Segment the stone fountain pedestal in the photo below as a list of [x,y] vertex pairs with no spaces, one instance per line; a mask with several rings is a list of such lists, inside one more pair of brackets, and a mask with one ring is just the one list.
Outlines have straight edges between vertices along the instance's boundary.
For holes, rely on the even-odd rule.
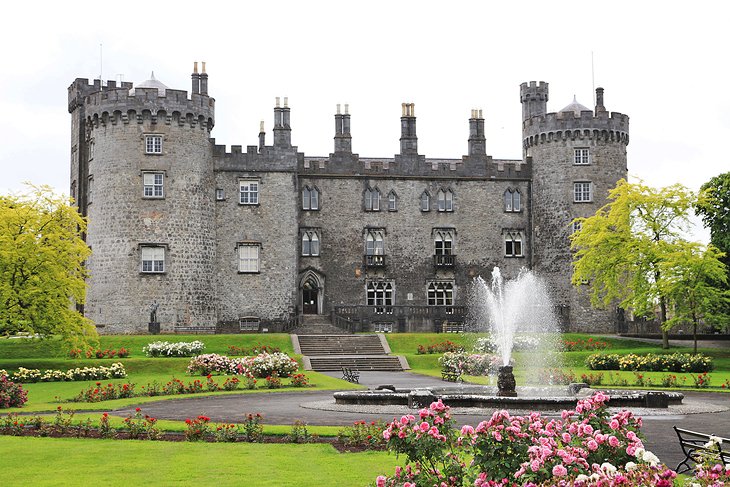
[[516,381],[513,372],[513,367],[509,365],[498,367],[497,389],[498,387],[497,396],[506,397],[517,397],[516,386]]

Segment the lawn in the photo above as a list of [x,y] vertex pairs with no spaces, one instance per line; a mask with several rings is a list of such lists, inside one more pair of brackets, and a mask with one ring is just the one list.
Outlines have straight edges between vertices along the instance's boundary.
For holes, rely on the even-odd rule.
[[328,444],[252,444],[246,443],[224,444],[135,441],[0,436],[0,464],[4,464],[2,479],[2,486],[93,485],[160,485],[183,484],[187,485],[326,486],[355,486],[373,483],[378,473],[392,471],[397,461],[396,457],[383,452],[339,453]]

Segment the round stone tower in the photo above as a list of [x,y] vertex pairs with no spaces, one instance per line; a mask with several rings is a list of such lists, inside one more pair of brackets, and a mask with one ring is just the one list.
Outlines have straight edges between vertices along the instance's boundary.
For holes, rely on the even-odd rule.
[[159,322],[163,331],[170,331],[176,325],[215,326],[216,320],[214,288],[215,232],[212,144],[209,139],[214,123],[214,99],[207,94],[207,73],[198,73],[196,63],[192,93],[168,88],[153,77],[133,88],[128,82],[119,86],[110,81],[104,86],[98,80],[91,84],[85,79],[77,79],[69,88],[69,111],[72,115],[72,161],[71,192],[89,221],[86,239],[93,252],[86,266],[90,274],[85,314],[105,333],[146,332],[150,320]]
[[615,310],[596,310],[590,306],[586,294],[575,289],[570,283],[572,272],[572,258],[569,236],[574,230],[571,222],[574,218],[591,216],[607,202],[608,191],[613,188],[618,180],[627,177],[627,147],[629,140],[629,117],[618,112],[609,113],[603,105],[603,88],[597,88],[595,110],[588,109],[575,100],[557,113],[547,113],[548,83],[534,81],[520,85],[520,96],[523,109],[523,157],[532,159],[532,261],[534,270],[547,279],[564,325],[575,331],[615,331]]

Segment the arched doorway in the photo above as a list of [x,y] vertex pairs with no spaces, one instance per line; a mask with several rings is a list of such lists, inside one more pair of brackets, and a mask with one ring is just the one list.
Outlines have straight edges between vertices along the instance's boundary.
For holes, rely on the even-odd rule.
[[319,276],[313,272],[309,271],[303,277],[301,281],[301,295],[302,313],[308,315],[322,314],[322,309],[323,287],[322,282]]

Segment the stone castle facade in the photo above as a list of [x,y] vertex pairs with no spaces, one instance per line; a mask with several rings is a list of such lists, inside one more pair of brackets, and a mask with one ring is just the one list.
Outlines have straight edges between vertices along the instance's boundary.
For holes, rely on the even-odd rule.
[[333,152],[324,157],[308,157],[291,144],[290,110],[286,98],[275,103],[272,145],[267,145],[262,125],[258,146],[220,146],[210,137],[215,123],[215,101],[208,93],[208,74],[195,68],[191,93],[168,88],[154,78],[138,85],[76,79],[68,89],[72,127],[71,150],[71,193],[89,223],[86,238],[92,250],[85,315],[96,323],[102,333],[146,332],[153,303],[162,330],[284,331],[298,325],[309,314],[354,331],[435,331],[458,328],[464,323],[470,283],[475,276],[488,277],[496,265],[507,279],[515,277],[523,267],[532,269],[547,280],[563,327],[578,331],[613,331],[614,312],[593,309],[570,284],[571,262],[569,239],[572,218],[591,215],[606,202],[607,191],[627,174],[628,116],[605,109],[602,88],[597,89],[594,111],[574,102],[559,112],[547,113],[548,83],[529,82],[519,86],[523,117],[523,159],[496,159],[487,154],[482,111],[474,109],[468,121],[467,155],[453,159],[430,159],[419,153],[414,105],[402,105],[400,152],[392,158],[368,158],[352,153],[349,109],[337,106]]

